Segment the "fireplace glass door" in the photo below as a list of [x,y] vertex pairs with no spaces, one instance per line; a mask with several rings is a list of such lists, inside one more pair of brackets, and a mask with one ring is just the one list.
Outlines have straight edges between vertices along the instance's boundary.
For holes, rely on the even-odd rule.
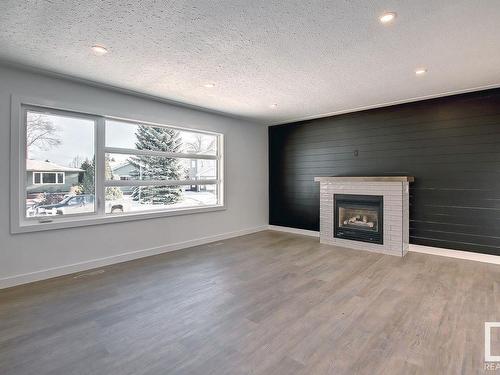
[[343,194],[334,194],[335,208],[334,237],[381,244],[383,243],[383,196]]
[[378,211],[374,209],[368,208],[340,207],[339,208],[339,227],[356,229],[369,231],[374,232],[378,232]]

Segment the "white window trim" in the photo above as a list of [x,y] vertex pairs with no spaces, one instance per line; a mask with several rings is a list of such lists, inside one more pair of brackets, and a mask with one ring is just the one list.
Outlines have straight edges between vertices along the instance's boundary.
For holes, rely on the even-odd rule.
[[[41,172],[37,171],[32,171],[33,175],[33,185],[64,185],[65,183],[65,172],[55,171],[45,171]],[[46,174],[55,174],[56,176],[55,181],[57,182],[53,183],[44,183],[43,180],[43,175]],[[62,174],[63,176],[63,182],[61,183],[58,182],[57,174]],[[35,174],[40,174],[40,181],[39,183],[35,182]]]
[[[41,185],[43,184],[42,179],[42,172],[32,172],[33,174],[33,178],[32,176],[33,181],[33,185]],[[39,182],[36,182],[36,175],[39,175]]]
[[[56,172],[56,184],[62,184],[63,186],[66,182],[66,178],[65,177],[66,173],[64,171],[62,172]],[[61,174],[62,174],[62,182],[60,183],[58,181],[58,175]]]
[[[56,102],[52,100],[11,95],[11,158],[10,162],[11,180],[11,233],[22,233],[121,222],[140,220],[225,210],[227,199],[224,194],[226,182],[224,178],[225,161],[224,157],[225,153],[224,135],[218,132],[167,124],[163,124],[138,118],[131,119],[104,113],[76,104]],[[123,181],[119,180],[105,180],[105,172],[104,168],[97,169],[96,177],[96,209],[94,213],[55,217],[25,218],[26,207],[25,190],[27,184],[26,161],[24,157],[25,143],[25,128],[23,112],[25,106],[43,107],[52,112],[62,111],[83,115],[87,118],[95,118],[96,122],[95,133],[95,149],[96,165],[104,165],[105,153],[116,151],[123,153],[129,149],[105,147],[105,119],[111,119],[155,126],[171,127],[180,130],[216,135],[218,144],[217,155],[182,154],[182,157],[190,158],[218,160],[217,175],[216,180],[172,181],[160,181],[162,185],[200,185],[217,183],[218,197],[218,204],[199,207],[173,208],[169,209],[161,208],[157,210],[130,213],[112,214],[105,214],[104,190],[106,186],[130,186],[136,183],[132,180]],[[159,156],[158,152],[152,151],[144,151],[147,154]],[[173,156],[173,154],[160,152],[164,156]],[[144,152],[133,149],[133,153],[138,154]],[[148,181],[149,185],[157,182]],[[138,181],[141,186],[145,184]],[[174,157],[180,157],[178,153]]]

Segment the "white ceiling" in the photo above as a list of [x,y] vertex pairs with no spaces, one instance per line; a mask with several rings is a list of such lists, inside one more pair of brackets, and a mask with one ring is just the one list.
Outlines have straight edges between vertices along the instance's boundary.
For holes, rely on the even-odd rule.
[[[1,0],[0,5],[0,59],[86,79],[268,123],[278,123],[348,111],[360,108],[500,84],[500,0],[335,0],[315,1],[311,0],[143,1],[54,0],[41,1]],[[377,18],[385,11],[394,11],[399,15],[391,25],[382,25]],[[93,55],[89,47],[95,44],[106,45],[110,53],[101,57]],[[426,67],[429,72],[418,78],[414,72],[416,67]],[[203,87],[207,82],[215,82],[215,88]],[[278,103],[278,108],[270,108],[271,103]]]

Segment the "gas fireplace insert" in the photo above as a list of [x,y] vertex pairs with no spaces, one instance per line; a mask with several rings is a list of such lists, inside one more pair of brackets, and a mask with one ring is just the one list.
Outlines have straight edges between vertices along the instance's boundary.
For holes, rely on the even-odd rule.
[[379,244],[383,244],[383,196],[346,194],[334,194],[334,237],[351,240],[367,242]]

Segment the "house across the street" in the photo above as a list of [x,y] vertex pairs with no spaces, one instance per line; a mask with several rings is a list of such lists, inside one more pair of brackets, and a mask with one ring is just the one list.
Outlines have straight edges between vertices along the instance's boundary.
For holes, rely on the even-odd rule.
[[27,194],[46,193],[65,193],[69,192],[71,187],[78,185],[79,181],[84,172],[82,169],[63,166],[54,163],[36,160],[32,160],[28,159],[26,162],[27,184]]
[[[181,163],[187,179],[192,180],[200,180],[217,179],[216,164],[211,160],[195,159],[191,160],[185,158]],[[128,161],[119,162],[119,163],[112,161],[110,163],[114,180],[127,180],[142,179],[141,175],[141,171]],[[131,194],[134,188],[133,186],[121,186],[120,188],[124,194]],[[192,191],[201,191],[207,188],[199,185],[193,185],[188,189]]]
[[[113,179],[125,181],[134,179],[132,177],[135,173],[138,174],[137,169],[128,161],[117,162],[111,161],[110,164],[112,171]],[[121,186],[120,189],[124,194],[131,194],[134,188],[133,186]]]

